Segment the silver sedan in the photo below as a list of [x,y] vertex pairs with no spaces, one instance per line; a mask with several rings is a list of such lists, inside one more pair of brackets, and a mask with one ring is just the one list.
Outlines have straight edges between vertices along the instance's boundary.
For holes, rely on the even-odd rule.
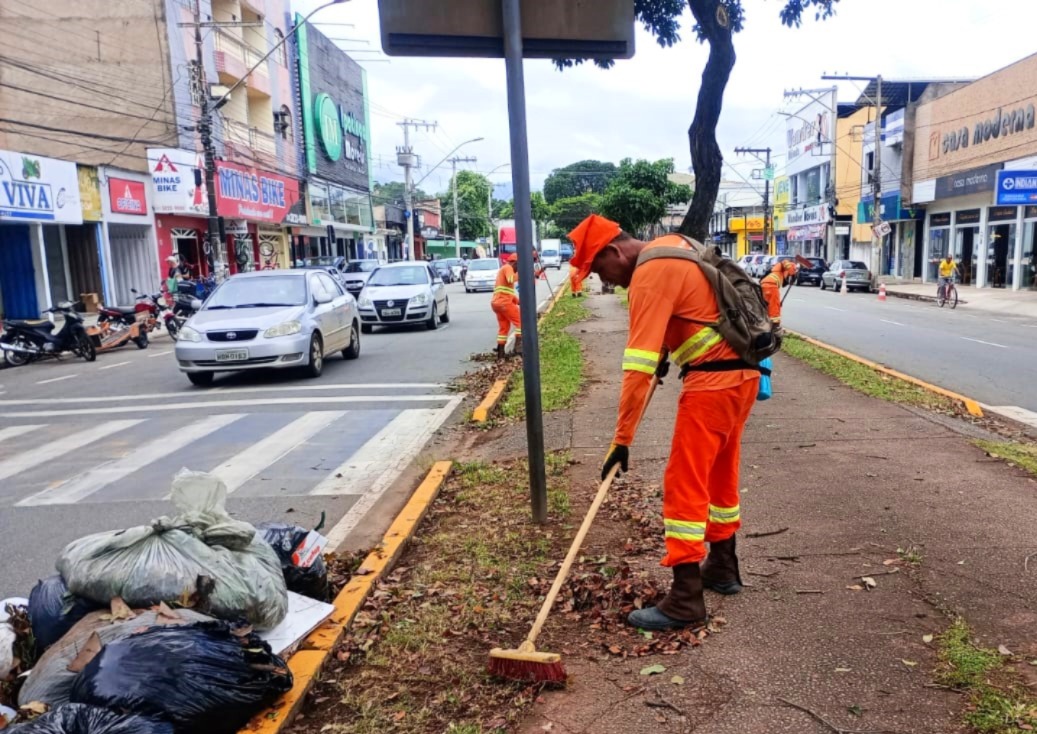
[[325,356],[340,351],[345,359],[356,359],[360,353],[360,321],[355,301],[335,279],[321,269],[297,269],[293,270],[269,270],[236,275],[223,282],[181,329],[174,352],[180,369],[195,386],[211,385],[215,373],[270,368],[303,368],[310,377],[318,377],[322,373]]

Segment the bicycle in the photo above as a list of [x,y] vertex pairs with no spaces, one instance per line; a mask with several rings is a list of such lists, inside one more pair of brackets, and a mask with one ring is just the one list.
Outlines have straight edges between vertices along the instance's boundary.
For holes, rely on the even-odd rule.
[[953,279],[945,283],[943,283],[938,287],[937,301],[941,309],[946,304],[950,304],[951,309],[957,308],[958,300],[958,294]]

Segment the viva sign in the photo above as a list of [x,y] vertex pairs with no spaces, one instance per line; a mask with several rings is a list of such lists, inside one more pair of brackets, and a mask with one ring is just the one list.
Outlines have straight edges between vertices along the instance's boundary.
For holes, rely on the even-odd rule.
[[75,164],[55,159],[0,150],[0,220],[21,222],[34,221],[74,224],[81,224],[83,220],[80,202],[78,176]]

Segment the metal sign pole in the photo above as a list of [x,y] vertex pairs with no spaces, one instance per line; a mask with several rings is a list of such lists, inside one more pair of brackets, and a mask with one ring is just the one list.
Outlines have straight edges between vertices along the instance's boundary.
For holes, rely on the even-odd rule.
[[532,514],[535,522],[543,524],[547,519],[546,470],[542,413],[537,320],[536,282],[534,272],[533,235],[523,65],[523,46],[521,24],[521,0],[502,0],[504,49],[505,53],[517,247],[519,255],[519,278],[522,294],[520,303],[527,440]]

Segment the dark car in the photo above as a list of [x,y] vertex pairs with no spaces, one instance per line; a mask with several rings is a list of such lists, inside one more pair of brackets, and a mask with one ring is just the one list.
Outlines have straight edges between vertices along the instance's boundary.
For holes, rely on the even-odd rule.
[[796,278],[796,286],[809,285],[820,285],[822,281],[822,274],[828,270],[827,264],[822,258],[810,257],[806,258],[812,265],[808,268],[800,262],[800,268]]
[[563,262],[569,262],[571,258],[574,253],[574,248],[572,244],[568,243],[562,243],[559,249],[562,261]]
[[436,274],[446,283],[452,283],[454,280],[454,275],[450,263],[444,260],[433,260],[430,264]]

